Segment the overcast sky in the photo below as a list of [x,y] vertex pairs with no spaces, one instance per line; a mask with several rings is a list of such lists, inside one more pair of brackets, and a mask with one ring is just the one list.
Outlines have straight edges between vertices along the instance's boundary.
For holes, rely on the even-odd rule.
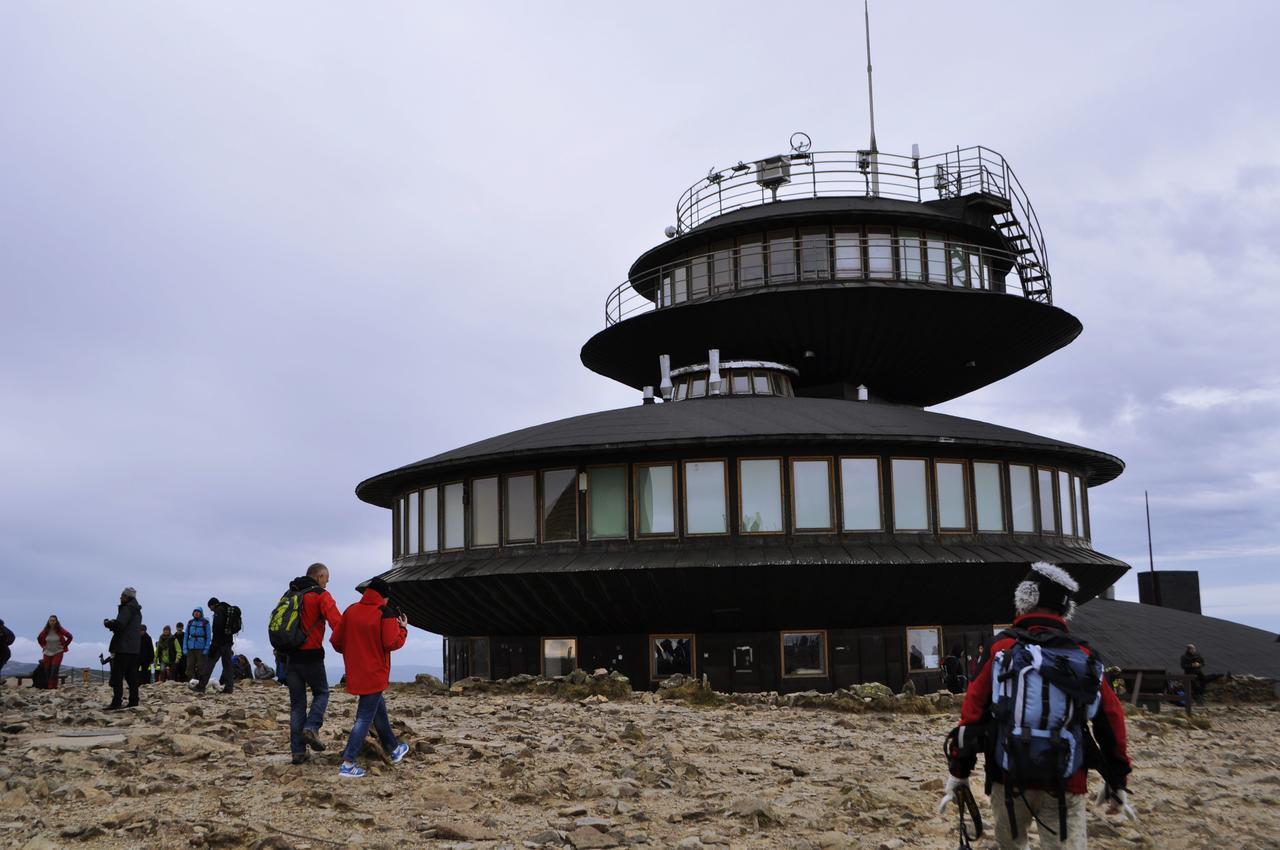
[[[390,515],[353,497],[362,478],[499,432],[639,401],[635,393],[583,369],[577,350],[602,325],[604,300],[637,255],[661,239],[679,193],[709,169],[782,151],[792,131],[808,131],[818,151],[862,148],[867,136],[861,6],[845,3],[426,4],[42,3],[0,5],[0,615],[21,637],[14,660],[35,660],[34,634],[52,611],[77,635],[74,664],[96,658],[121,587],[134,585],[153,633],[215,594],[245,609],[247,652],[263,651],[266,612],[289,580],[316,559],[330,564],[338,604],[354,602],[353,585],[390,565]],[[1200,570],[1206,613],[1280,631],[1280,255],[1280,126],[1275,89],[1280,8],[1271,3],[879,3],[872,4],[878,143],[892,153],[982,144],[1005,153],[1030,194],[1046,233],[1057,302],[1085,323],[1080,340],[1013,378],[937,408],[1088,445],[1126,459],[1124,476],[1090,493],[1095,547],[1146,568],[1143,490],[1150,490],[1157,567]],[[416,629],[398,663],[439,664],[439,639]],[[1121,598],[1137,598],[1133,572],[1119,586]]]

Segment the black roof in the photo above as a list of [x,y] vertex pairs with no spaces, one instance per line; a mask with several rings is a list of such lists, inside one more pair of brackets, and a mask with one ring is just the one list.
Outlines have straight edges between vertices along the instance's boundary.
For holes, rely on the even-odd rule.
[[768,443],[797,447],[902,444],[927,446],[935,450],[989,448],[1053,456],[1085,466],[1090,486],[1107,482],[1121,474],[1124,463],[1112,455],[998,425],[927,411],[913,406],[816,398],[727,397],[628,407],[572,417],[499,435],[372,477],[356,486],[359,499],[388,508],[397,494],[414,481],[469,467],[559,456],[580,458],[628,449],[717,448]]
[[1205,672],[1209,674],[1225,673],[1248,674],[1280,679],[1280,646],[1274,633],[1229,621],[1170,608],[1116,600],[1096,599],[1080,606],[1071,624],[1072,633],[1086,640],[1097,649],[1106,664],[1129,669],[1159,669],[1180,673],[1179,659],[1188,644],[1194,644],[1205,660]]

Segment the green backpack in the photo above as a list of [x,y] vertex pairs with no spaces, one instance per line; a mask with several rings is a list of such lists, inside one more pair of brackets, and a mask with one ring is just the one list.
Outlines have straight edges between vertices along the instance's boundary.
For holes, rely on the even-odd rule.
[[302,623],[303,600],[306,594],[312,592],[323,592],[321,587],[313,586],[300,591],[290,589],[277,603],[271,613],[268,624],[269,639],[271,644],[276,650],[287,653],[299,649],[305,642],[308,636],[308,631]]

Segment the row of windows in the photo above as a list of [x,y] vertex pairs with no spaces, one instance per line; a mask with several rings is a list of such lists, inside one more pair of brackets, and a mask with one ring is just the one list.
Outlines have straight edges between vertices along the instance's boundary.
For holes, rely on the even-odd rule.
[[968,288],[1005,290],[1003,278],[993,270],[993,260],[999,255],[1009,265],[1003,252],[949,240],[943,233],[885,226],[818,226],[751,234],[713,244],[710,252],[664,267],[658,275],[657,305],[662,307],[737,289],[811,281],[858,279],[900,280]]
[[[772,395],[790,397],[794,395],[790,377],[775,370],[742,370],[722,370],[723,394],[732,395]],[[673,396],[676,401],[695,398],[702,398],[711,394],[708,384],[709,373],[704,371],[689,376],[674,379]]]
[[[998,461],[891,457],[885,477],[880,456],[840,457],[744,458],[735,461],[736,533],[748,535],[849,532],[1034,533],[1089,538],[1085,491],[1081,477],[1067,470]],[[579,541],[580,537],[579,493],[584,493],[585,538],[595,540],[687,537],[730,534],[729,500],[731,463],[726,459],[695,460],[555,469],[481,477],[424,488],[398,499],[393,514],[395,558],[424,552]]]

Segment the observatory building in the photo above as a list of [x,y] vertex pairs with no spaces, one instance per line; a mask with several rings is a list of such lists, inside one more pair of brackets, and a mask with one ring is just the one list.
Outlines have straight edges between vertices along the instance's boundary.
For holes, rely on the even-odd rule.
[[707,677],[718,691],[825,690],[866,681],[940,688],[942,658],[956,646],[972,654],[1012,617],[1012,589],[1035,560],[1063,564],[1079,582],[1082,601],[1101,593],[1129,568],[1092,547],[1088,492],[1120,475],[1124,464],[1111,454],[1016,430],[925,410],[1012,374],[1071,342],[1083,329],[1077,319],[1057,304],[1042,232],[1025,191],[1002,155],[978,146],[930,156],[813,151],[800,133],[789,152],[713,171],[679,196],[669,238],[641,255],[605,301],[604,325],[580,352],[586,367],[637,390],[637,404],[506,433],[374,476],[357,486],[359,499],[391,510],[392,568],[383,574],[413,625],[444,635],[446,677],[566,674],[575,667],[619,669],[639,688],[675,673]]

